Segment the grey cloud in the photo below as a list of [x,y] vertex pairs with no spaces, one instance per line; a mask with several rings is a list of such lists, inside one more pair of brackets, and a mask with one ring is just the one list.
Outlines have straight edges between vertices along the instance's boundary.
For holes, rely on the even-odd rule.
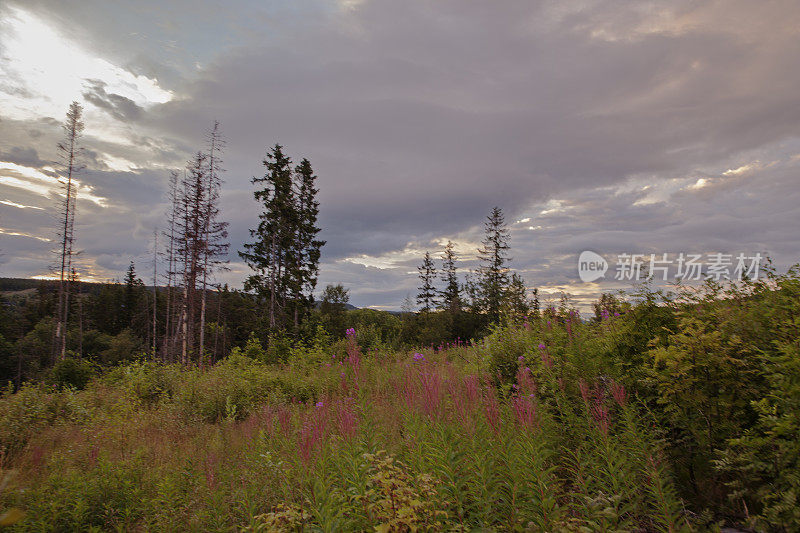
[[34,167],[34,168],[43,166],[47,163],[40,159],[36,150],[32,147],[25,147],[13,146],[7,151],[0,150],[0,161],[12,162],[24,166]]
[[143,112],[142,108],[129,98],[113,93],[108,93],[105,89],[106,84],[99,80],[91,80],[86,80],[89,88],[82,94],[85,100],[106,111],[113,117],[119,120],[134,122],[140,118]]
[[[125,255],[145,255],[149,227],[158,223],[167,171],[203,145],[203,133],[214,118],[220,121],[228,141],[222,211],[231,224],[231,260],[256,221],[258,206],[252,201],[249,177],[263,173],[260,162],[267,148],[279,141],[294,158],[309,157],[319,176],[324,263],[321,283],[342,281],[352,287],[354,304],[398,305],[417,283],[407,266],[381,270],[339,261],[354,254],[380,255],[414,245],[423,249],[442,235],[479,239],[484,217],[494,204],[503,207],[509,221],[529,215],[536,230],[513,230],[513,266],[525,272],[530,284],[552,286],[575,282],[574,258],[582,249],[656,251],[743,247],[773,249],[785,264],[800,253],[800,244],[791,231],[797,216],[797,167],[784,162],[800,149],[794,145],[800,114],[797,104],[800,9],[789,1],[755,5],[749,2],[516,2],[367,0],[351,10],[339,10],[334,3],[226,7],[209,42],[199,44],[188,27],[214,28],[213,9],[184,10],[183,2],[164,7],[162,20],[154,24],[144,7],[89,3],[70,10],[56,3],[33,1],[30,8],[52,20],[79,26],[85,43],[135,72],[158,77],[178,98],[143,111],[112,98],[99,83],[90,87],[85,97],[129,125],[132,144],[126,147],[103,139],[91,139],[98,160],[85,179],[114,204],[115,213],[87,207],[100,220],[86,225],[88,249],[109,270],[126,264]],[[674,191],[647,203],[647,192],[624,189],[630,179],[648,179],[655,187],[692,177],[709,179],[706,187]],[[133,162],[137,169],[122,174],[101,166],[104,153]],[[721,178],[721,172],[758,159],[765,165],[746,177]],[[28,143],[39,154],[49,154],[50,133]],[[537,215],[551,198],[564,200],[565,211]],[[45,123],[24,125],[45,132]],[[121,33],[121,20],[131,27]]]

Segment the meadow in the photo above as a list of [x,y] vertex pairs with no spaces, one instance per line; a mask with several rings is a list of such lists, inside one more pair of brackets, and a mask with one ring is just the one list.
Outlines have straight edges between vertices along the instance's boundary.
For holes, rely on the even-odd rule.
[[732,525],[763,531],[798,531],[800,400],[800,276],[797,268],[764,281],[726,287],[711,285],[674,296],[647,290],[633,303],[607,298],[594,320],[583,320],[569,307],[549,308],[539,316],[508,318],[482,340],[406,351],[361,345],[357,329],[341,341],[298,347],[285,364],[265,364],[259,356],[261,348],[255,341],[212,366],[197,368],[142,360],[109,368],[82,379],[81,366],[56,368],[49,382],[28,383],[14,394],[9,387],[0,400],[0,467],[3,473],[0,513],[18,531],[706,531]]

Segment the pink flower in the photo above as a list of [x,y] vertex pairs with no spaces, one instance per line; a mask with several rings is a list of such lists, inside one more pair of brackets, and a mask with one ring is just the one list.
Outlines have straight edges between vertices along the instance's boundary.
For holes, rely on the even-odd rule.
[[589,402],[589,387],[587,383],[584,379],[580,379],[579,383],[579,387],[581,395],[585,404],[588,406]]
[[615,401],[620,407],[625,407],[627,400],[627,394],[623,385],[616,382],[612,380],[611,388],[613,397]]
[[485,417],[487,422],[491,428],[495,435],[499,434],[501,422],[499,403],[493,389],[488,389],[484,397]]
[[533,394],[526,397],[520,396],[515,396],[513,400],[513,407],[515,418],[518,424],[526,429],[530,430],[535,429],[538,425],[538,421],[536,407]]

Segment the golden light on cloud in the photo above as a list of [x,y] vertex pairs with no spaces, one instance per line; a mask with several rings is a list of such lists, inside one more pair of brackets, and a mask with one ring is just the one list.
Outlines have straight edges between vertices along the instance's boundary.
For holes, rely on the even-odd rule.
[[743,165],[734,169],[729,169],[722,174],[725,176],[736,176],[744,174],[753,169],[757,166],[758,162],[754,162],[749,164]]
[[2,204],[22,209],[26,209],[43,210],[43,208],[41,207],[26,205],[7,200],[0,200],[0,204]]
[[356,256],[348,257],[342,260],[345,262],[381,269],[381,270],[395,268],[400,266],[405,262],[415,260],[424,255],[425,251],[420,249],[409,247],[404,248],[406,249],[389,252],[378,256],[363,254]]
[[[111,282],[109,278],[105,278],[99,277],[89,274],[81,274],[78,278],[80,281],[90,283],[107,283]],[[49,273],[48,274],[32,275],[31,279],[47,281],[57,281],[61,278],[57,274]]]
[[561,200],[551,199],[546,202],[543,210],[538,213],[538,216],[544,216],[552,214],[556,214],[564,211],[568,208]]
[[0,228],[0,234],[11,236],[15,236],[35,239],[44,242],[50,242],[52,239],[39,236],[26,233],[11,231],[6,229]]
[[[62,184],[58,177],[49,175],[37,169],[9,162],[0,161],[0,185],[8,186],[23,189],[29,192],[48,197],[55,195],[63,195]],[[73,179],[78,191],[78,199],[90,201],[103,208],[108,206],[107,199],[93,194],[93,188],[77,180]]]

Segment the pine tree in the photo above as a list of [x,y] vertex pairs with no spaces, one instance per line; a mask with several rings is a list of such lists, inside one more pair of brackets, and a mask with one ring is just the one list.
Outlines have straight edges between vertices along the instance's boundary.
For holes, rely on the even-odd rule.
[[498,320],[503,302],[509,285],[508,250],[509,231],[506,225],[501,208],[494,207],[485,224],[485,236],[479,251],[481,265],[478,271],[478,295],[480,310],[484,312],[491,323]]
[[444,289],[439,292],[441,298],[440,307],[445,310],[451,313],[458,313],[461,309],[462,305],[461,298],[461,292],[457,276],[456,259],[453,242],[448,241],[444,253],[441,275],[441,279],[445,284]]
[[437,293],[434,283],[436,276],[436,268],[429,252],[426,251],[422,264],[418,267],[419,277],[421,283],[417,297],[417,302],[422,305],[421,312],[428,312],[437,305],[436,297]]
[[74,236],[73,232],[77,194],[77,187],[74,181],[74,177],[83,167],[80,162],[82,151],[80,140],[84,127],[82,120],[82,107],[74,100],[70,105],[63,128],[65,133],[64,141],[58,144],[58,150],[61,156],[64,173],[61,183],[64,191],[62,209],[63,223],[59,229],[61,242],[60,257],[58,304],[56,312],[56,327],[54,332],[53,355],[58,354],[58,358],[62,360],[66,357],[66,332],[69,312],[70,274],[73,269],[72,263]]

